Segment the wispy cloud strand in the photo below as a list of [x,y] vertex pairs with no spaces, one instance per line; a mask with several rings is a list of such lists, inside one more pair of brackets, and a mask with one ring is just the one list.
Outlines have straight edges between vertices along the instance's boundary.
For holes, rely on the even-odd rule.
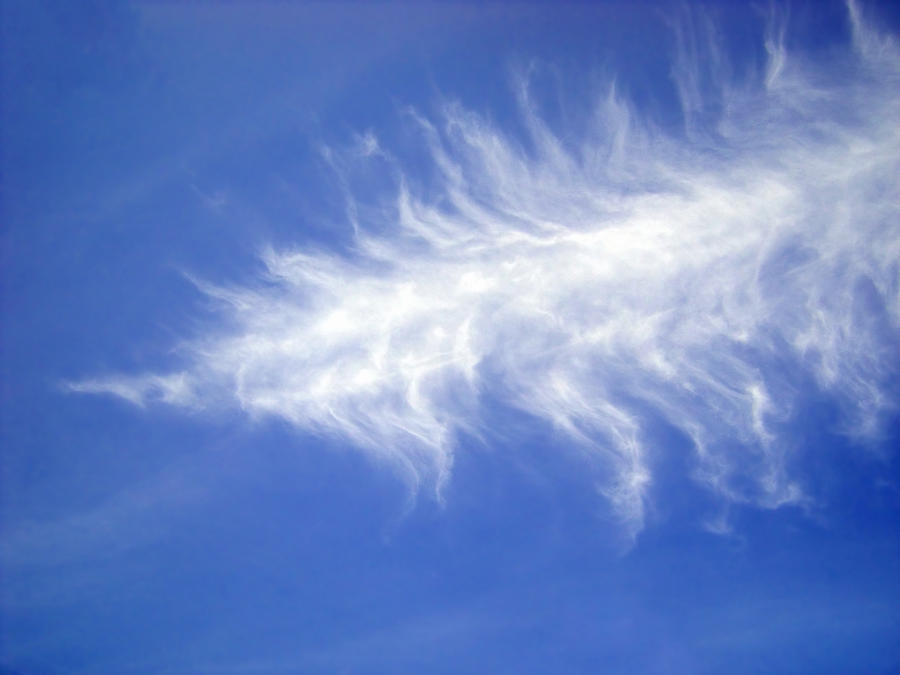
[[[415,170],[367,134],[344,160],[381,163],[396,175],[396,192],[357,210],[349,182],[341,179],[355,233],[353,250],[343,255],[319,251],[266,249],[264,279],[230,287],[199,286],[222,303],[223,320],[189,345],[185,369],[173,374],[127,375],[90,379],[69,385],[76,391],[110,393],[142,405],[154,400],[197,409],[237,405],[252,417],[275,416],[312,432],[333,434],[401,469],[412,484],[440,485],[449,477],[460,434],[480,435],[490,424],[487,401],[500,402],[554,426],[593,461],[605,477],[602,490],[630,533],[639,532],[654,471],[647,447],[646,420],[659,416],[683,431],[696,446],[696,477],[724,499],[771,507],[803,500],[802,479],[790,471],[792,410],[810,380],[841,404],[846,429],[860,435],[876,433],[880,414],[894,406],[887,386],[897,373],[897,339],[900,320],[900,58],[894,41],[864,26],[858,7],[848,5],[855,45],[839,61],[817,66],[784,48],[785,27],[775,21],[764,42],[769,64],[753,79],[731,82],[711,23],[700,21],[678,35],[673,77],[684,106],[685,133],[664,134],[610,86],[574,149],[537,114],[526,78],[516,85],[527,138],[516,137],[470,110],[448,103],[434,119],[408,114],[429,154],[434,181],[414,180]],[[339,150],[327,159],[340,172]]]

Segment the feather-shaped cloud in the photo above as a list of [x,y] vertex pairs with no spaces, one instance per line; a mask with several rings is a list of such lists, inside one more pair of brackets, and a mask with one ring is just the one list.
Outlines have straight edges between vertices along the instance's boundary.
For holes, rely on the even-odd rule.
[[[197,409],[239,405],[249,416],[275,416],[305,430],[333,435],[398,467],[413,485],[440,486],[449,477],[460,434],[479,435],[490,422],[485,401],[501,402],[555,427],[604,472],[602,491],[631,535],[640,530],[653,473],[644,430],[649,417],[662,417],[694,440],[697,478],[724,499],[771,507],[803,500],[802,478],[789,471],[791,410],[809,380],[841,404],[847,429],[862,435],[876,432],[880,414],[894,406],[887,388],[897,369],[897,331],[900,320],[900,58],[894,42],[865,27],[850,4],[855,49],[835,68],[819,68],[783,48],[784,28],[771,29],[765,43],[770,62],[754,81],[729,82],[720,66],[699,70],[697,36],[682,31],[673,72],[685,111],[685,133],[664,134],[610,86],[573,150],[537,113],[525,78],[516,85],[527,138],[516,137],[471,110],[449,103],[434,120],[408,113],[430,158],[433,181],[414,180],[415,167],[390,154],[368,133],[354,151],[354,162],[380,162],[396,175],[396,191],[366,208],[347,207],[356,233],[353,250],[344,255],[297,249],[266,249],[264,278],[241,285],[200,288],[222,302],[223,321],[190,344],[182,372],[87,379],[68,386],[74,391],[111,393],[141,405],[153,400]],[[699,113],[710,96],[721,110],[712,125]],[[339,150],[326,156],[340,172]],[[342,191],[352,201],[350,183],[342,179]]]

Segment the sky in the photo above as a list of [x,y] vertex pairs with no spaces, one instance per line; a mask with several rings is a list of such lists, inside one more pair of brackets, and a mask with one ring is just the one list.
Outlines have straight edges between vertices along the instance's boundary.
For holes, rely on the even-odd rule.
[[900,12],[888,2],[294,3],[1,0],[0,72],[0,673],[891,673],[900,671],[900,109]]

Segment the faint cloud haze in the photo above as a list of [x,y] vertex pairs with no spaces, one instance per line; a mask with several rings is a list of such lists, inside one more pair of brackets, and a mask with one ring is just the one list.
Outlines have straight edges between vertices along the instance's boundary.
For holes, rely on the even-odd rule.
[[645,429],[650,418],[663,418],[694,441],[695,478],[724,500],[770,508],[803,501],[802,478],[791,466],[791,418],[810,381],[839,404],[848,434],[876,435],[881,414],[894,406],[888,387],[897,373],[897,330],[900,323],[900,55],[894,40],[874,33],[851,2],[848,14],[854,37],[840,68],[824,69],[784,47],[789,27],[774,20],[763,45],[769,62],[755,78],[731,78],[711,22],[698,20],[677,33],[673,75],[683,105],[685,131],[676,135],[659,129],[610,83],[575,142],[542,117],[526,76],[516,82],[523,138],[459,104],[448,103],[431,119],[411,111],[406,117],[419,133],[429,158],[428,177],[368,131],[351,149],[322,151],[336,173],[352,162],[377,162],[395,177],[395,191],[357,206],[350,181],[339,179],[356,236],[348,253],[266,248],[263,278],[229,286],[197,285],[220,303],[222,317],[188,345],[182,372],[95,377],[67,385],[74,391],[113,394],[141,406],[155,401],[197,410],[238,407],[254,418],[276,416],[303,430],[336,436],[396,467],[413,488],[439,488],[449,478],[460,435],[480,436],[490,425],[490,406],[505,405],[560,430],[602,475],[602,491],[630,536],[641,530],[654,473]]

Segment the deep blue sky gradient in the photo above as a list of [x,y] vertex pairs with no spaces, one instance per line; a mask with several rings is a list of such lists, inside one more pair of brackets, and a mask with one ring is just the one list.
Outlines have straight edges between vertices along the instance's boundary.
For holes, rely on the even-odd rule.
[[[426,112],[447,96],[515,131],[518,120],[509,83],[513,70],[533,64],[545,116],[558,131],[584,124],[578,96],[611,73],[647,116],[676,136],[683,125],[668,61],[674,43],[664,18],[678,9],[667,3],[372,4],[33,2],[3,0],[0,168],[2,172],[2,295],[0,339],[0,528],[0,673],[344,672],[349,673],[886,673],[900,670],[900,485],[895,451],[900,423],[895,416],[874,449],[837,434],[834,404],[810,391],[794,417],[813,507],[770,510],[732,506],[732,535],[714,535],[699,526],[716,501],[688,477],[689,440],[659,420],[651,426],[658,476],[647,526],[631,547],[622,542],[600,503],[591,477],[578,471],[564,438],[498,403],[491,409],[497,438],[486,444],[464,436],[443,506],[424,496],[411,505],[399,479],[337,440],[316,438],[281,423],[134,406],[113,398],[66,394],[60,383],[98,373],[165,370],[178,362],[178,341],[200,332],[214,310],[182,273],[214,281],[240,281],[258,272],[261,245],[301,244],[344,250],[350,238],[339,187],[318,149],[374,128],[382,143],[413,159],[421,149],[402,121],[407,105]],[[845,7],[838,2],[792,3],[788,45],[826,61],[849,41]],[[763,63],[764,13],[749,7],[713,4],[738,76]],[[900,26],[896,9],[866,4],[889,32]],[[358,190],[375,189],[373,176],[361,176]]]

